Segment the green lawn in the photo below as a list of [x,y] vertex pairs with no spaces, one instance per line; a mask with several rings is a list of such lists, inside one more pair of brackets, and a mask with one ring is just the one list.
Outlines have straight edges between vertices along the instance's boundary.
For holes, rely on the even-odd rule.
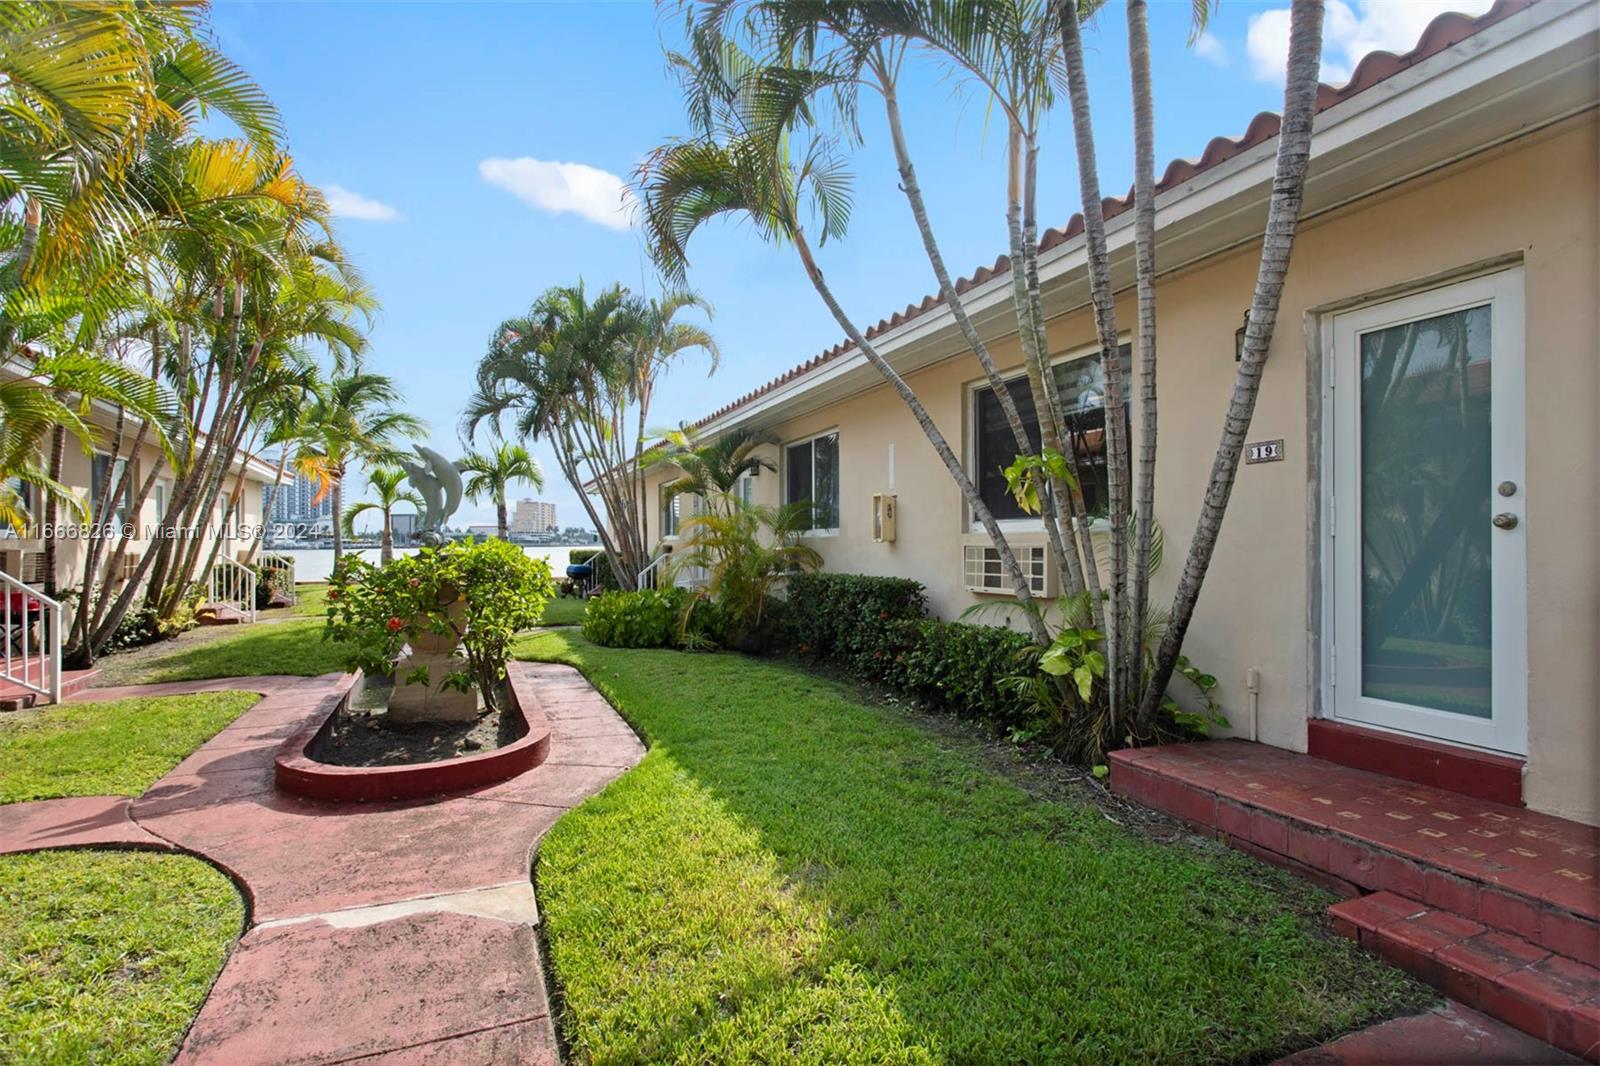
[[155,1064],[167,1061],[203,1000],[243,922],[243,902],[227,877],[196,858],[138,852],[54,851],[0,857],[0,1061],[11,1064]]
[[985,766],[977,743],[948,735],[790,665],[735,656],[602,649],[568,629],[525,640],[522,655],[574,663],[600,687],[652,746],[641,765],[556,824],[541,846],[536,877],[552,967],[562,995],[564,1032],[578,1062],[882,1061],[1191,1063],[1261,1061],[1432,999],[1426,989],[1324,929],[1329,896],[1292,876],[1208,842],[1157,844],[1113,824],[1090,802],[1040,800]]
[[546,604],[541,623],[547,626],[565,626],[581,624],[587,607],[587,600],[570,597],[557,597]]
[[278,674],[312,676],[344,670],[338,645],[322,642],[323,621],[307,620],[195,629],[172,640],[112,655],[95,663],[102,672],[98,685],[125,685],[212,678]]
[[287,611],[296,616],[323,618],[325,611],[328,586],[326,582],[301,584],[296,586],[296,604]]
[[145,791],[185,757],[256,702],[256,694],[231,692],[65,705],[0,717],[0,804],[66,796],[101,795],[137,795]]

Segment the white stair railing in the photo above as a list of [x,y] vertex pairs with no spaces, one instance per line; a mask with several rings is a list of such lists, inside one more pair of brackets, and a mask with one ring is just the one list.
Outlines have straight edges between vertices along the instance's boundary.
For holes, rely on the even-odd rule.
[[258,581],[257,573],[253,568],[227,558],[218,556],[209,576],[209,604],[231,606],[247,616],[250,622],[256,621],[256,592]]
[[671,555],[665,551],[658,555],[639,573],[635,587],[640,590],[651,589],[658,587],[665,572],[665,566]]
[[52,703],[60,702],[61,690],[60,648],[62,607],[60,603],[9,574],[0,572],[0,590],[4,593],[5,657],[3,678],[14,685],[46,697]]
[[284,553],[270,552],[263,552],[258,556],[262,570],[287,571],[286,578],[280,579],[276,587],[284,590],[292,603],[297,601],[295,566],[295,560],[293,556]]

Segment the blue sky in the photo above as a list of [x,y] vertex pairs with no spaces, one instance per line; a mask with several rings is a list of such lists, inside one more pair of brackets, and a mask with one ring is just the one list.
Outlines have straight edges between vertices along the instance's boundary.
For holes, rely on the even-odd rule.
[[[291,150],[306,177],[331,193],[341,238],[384,304],[372,334],[371,365],[399,380],[411,408],[430,423],[435,448],[460,455],[455,425],[487,338],[501,319],[523,311],[544,288],[583,279],[593,288],[615,281],[652,291],[657,287],[638,236],[610,211],[618,185],[654,145],[685,130],[680,101],[661,54],[679,39],[679,21],[646,3],[289,3],[220,1],[212,11],[219,45],[263,84],[285,116]],[[668,375],[651,413],[654,426],[693,420],[837,342],[840,333],[787,248],[766,247],[745,227],[727,223],[703,232],[691,246],[690,284],[712,302],[724,363],[708,380],[706,359],[693,355]],[[1151,4],[1159,171],[1171,157],[1197,157],[1213,135],[1238,135],[1258,111],[1279,109],[1288,4],[1221,3],[1200,46],[1187,47],[1189,0]],[[978,96],[924,61],[902,87],[909,139],[946,259],[964,274],[1004,250],[1003,142]],[[850,234],[824,251],[823,266],[850,313],[866,326],[936,288],[895,178],[880,115],[864,105],[867,146],[854,156],[855,206]],[[1108,5],[1086,34],[1102,187],[1120,196],[1132,183],[1125,26],[1121,5]],[[1347,4],[1330,0],[1323,80],[1342,81],[1358,56],[1378,46],[1404,52],[1439,10],[1482,10],[1488,0],[1395,0]],[[1078,207],[1068,116],[1061,110],[1046,129],[1041,156],[1040,223],[1060,226]],[[563,524],[588,524],[544,446],[536,446]],[[492,506],[465,504],[455,522],[492,521]]]

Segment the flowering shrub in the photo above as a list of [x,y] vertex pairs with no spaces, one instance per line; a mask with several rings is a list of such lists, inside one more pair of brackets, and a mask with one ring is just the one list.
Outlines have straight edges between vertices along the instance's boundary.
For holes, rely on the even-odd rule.
[[[324,640],[337,641],[347,648],[346,667],[386,675],[406,644],[426,634],[454,635],[466,652],[467,668],[443,680],[443,685],[465,691],[475,683],[488,706],[499,706],[498,683],[503,679],[512,641],[517,633],[536,624],[556,588],[547,561],[529,557],[517,546],[496,539],[474,544],[456,543],[421,549],[416,555],[397,558],[381,567],[352,556],[345,557],[330,580]],[[426,667],[420,667],[405,679],[413,683],[428,683]]]

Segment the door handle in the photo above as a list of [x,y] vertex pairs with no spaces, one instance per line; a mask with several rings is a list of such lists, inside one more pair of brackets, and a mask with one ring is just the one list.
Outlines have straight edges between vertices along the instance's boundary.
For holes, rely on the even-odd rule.
[[1503,530],[1510,530],[1516,528],[1519,523],[1519,519],[1517,515],[1509,512],[1503,512],[1493,516],[1492,520],[1492,524],[1496,527]]

